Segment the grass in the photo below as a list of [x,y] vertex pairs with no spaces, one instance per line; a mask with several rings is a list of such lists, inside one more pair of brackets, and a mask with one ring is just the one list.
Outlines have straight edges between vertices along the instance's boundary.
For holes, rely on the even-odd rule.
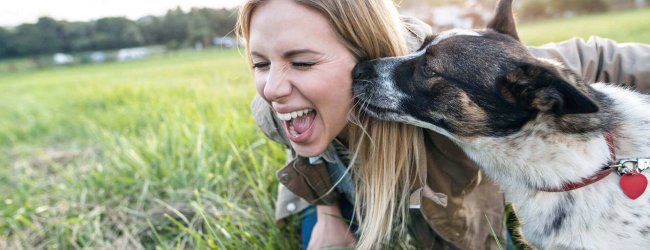
[[276,185],[274,174],[278,166],[283,164],[283,148],[269,142],[255,127],[247,106],[255,91],[240,53],[234,51],[210,51],[205,53],[185,52],[143,61],[53,69],[0,76],[0,217],[0,249],[15,248],[69,249],[74,248],[141,248],[154,249],[233,248],[290,249],[295,247],[286,237],[294,232],[281,231],[274,223],[273,210]]
[[[238,51],[207,50],[200,52],[182,52],[163,55],[141,61],[51,68],[38,71],[31,70],[0,74],[0,249],[274,249],[295,249],[297,232],[290,226],[281,230],[274,222],[274,202],[277,185],[274,175],[284,161],[283,147],[269,141],[255,126],[247,107],[255,91],[242,55]],[[640,41],[649,43],[648,34],[650,23],[642,21],[650,12],[646,9],[633,11],[524,24],[521,28],[521,37],[531,45],[563,40],[576,35],[599,34],[620,41]],[[620,25],[630,20],[636,20],[636,25]],[[602,23],[618,25],[606,29]],[[581,27],[574,30],[563,31],[567,27]],[[604,30],[611,33],[597,33]]]
[[529,23],[523,23],[519,28],[519,35],[526,44],[533,45],[541,45],[545,43],[561,41],[574,37],[580,37],[586,40],[593,35],[604,37],[611,38],[619,42],[638,42],[650,44],[650,8],[638,9],[600,14],[580,16],[562,19],[555,19]]

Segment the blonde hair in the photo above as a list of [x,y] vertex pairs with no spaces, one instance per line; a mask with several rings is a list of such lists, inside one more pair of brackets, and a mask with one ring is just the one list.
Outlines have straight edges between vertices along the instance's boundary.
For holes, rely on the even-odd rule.
[[[417,171],[413,171],[419,158],[425,156],[417,151],[422,142],[422,129],[404,124],[378,120],[364,115],[357,110],[352,117],[348,140],[355,159],[359,164],[351,164],[356,192],[355,210],[359,225],[360,238],[356,247],[363,249],[373,249],[390,242],[395,230],[400,237],[405,234],[410,189]],[[293,1],[316,10],[330,20],[332,26],[343,43],[358,60],[402,55],[408,52],[404,36],[404,28],[394,3],[390,0],[295,0]],[[237,33],[248,43],[251,17],[255,8],[265,0],[251,0],[244,4],[239,15]]]

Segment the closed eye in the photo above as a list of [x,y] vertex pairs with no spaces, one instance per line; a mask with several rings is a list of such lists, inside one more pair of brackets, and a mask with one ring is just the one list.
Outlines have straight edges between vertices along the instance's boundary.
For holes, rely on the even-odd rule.
[[308,69],[315,65],[317,63],[309,62],[293,62],[292,65],[294,68],[304,70]]
[[253,63],[253,69],[257,70],[261,70],[268,69],[270,65],[270,63],[266,62],[259,62],[257,63]]

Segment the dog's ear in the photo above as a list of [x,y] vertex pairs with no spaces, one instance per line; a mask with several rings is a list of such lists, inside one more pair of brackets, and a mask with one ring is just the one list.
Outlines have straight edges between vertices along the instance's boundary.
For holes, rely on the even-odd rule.
[[488,23],[487,28],[494,30],[500,33],[508,35],[519,41],[519,38],[517,33],[515,20],[514,15],[512,9],[512,0],[499,0],[496,7],[494,15],[491,21]]
[[516,103],[526,109],[549,113],[554,113],[558,115],[570,114],[589,113],[598,112],[599,108],[597,104],[589,97],[570,82],[571,78],[564,75],[565,74],[554,67],[550,66],[526,64],[518,67],[508,73],[503,79],[500,89],[502,96],[507,100],[511,102]]

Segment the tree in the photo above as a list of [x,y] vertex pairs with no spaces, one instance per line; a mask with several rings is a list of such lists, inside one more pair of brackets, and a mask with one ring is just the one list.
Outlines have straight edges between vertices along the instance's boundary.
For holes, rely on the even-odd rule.
[[64,29],[67,45],[70,49],[70,52],[75,51],[83,51],[94,50],[98,49],[96,45],[93,40],[94,32],[94,23],[90,22],[74,22],[70,23],[64,23]]
[[123,17],[109,17],[107,18],[102,18],[96,21],[95,26],[95,32],[93,38],[94,42],[99,49],[114,49],[127,47],[140,46],[144,40],[136,23],[133,21]]
[[231,34],[235,26],[237,14],[236,10],[232,9],[205,9],[204,11],[207,16],[212,29],[215,33],[215,35],[219,36],[223,36]]
[[187,37],[188,31],[188,22],[186,18],[184,13],[180,7],[173,10],[169,10],[164,17],[163,24],[165,28],[161,33],[162,38],[166,43],[169,48],[173,49],[177,49],[181,47],[185,41]]
[[0,27],[0,58],[2,58],[11,57],[12,52],[10,51],[12,50],[10,42],[11,38],[11,35],[8,30],[4,29],[5,28]]
[[154,16],[146,16],[137,20],[136,23],[139,28],[143,38],[145,44],[164,44],[164,39],[162,35],[164,31],[164,27],[163,18]]
[[40,17],[36,24],[39,34],[41,49],[41,54],[49,54],[59,52],[64,50],[65,38],[63,29],[63,25],[57,21],[49,17]]
[[195,44],[198,42],[204,45],[210,44],[210,42],[215,35],[214,31],[211,28],[209,21],[209,17],[204,9],[193,9],[187,14],[188,24],[188,28],[187,41],[191,44]]
[[27,56],[33,56],[63,52],[80,52],[94,50],[107,50],[146,45],[164,44],[173,49],[190,46],[200,41],[203,45],[210,45],[212,40],[216,36],[223,36],[232,34],[236,21],[236,9],[220,9],[196,8],[186,13],[178,7],[169,11],[163,16],[149,16],[138,19],[137,22],[123,17],[108,17],[86,22],[72,22],[60,21],[47,17],[40,17],[36,23],[22,24],[10,30],[0,28],[0,58]]
[[43,52],[43,41],[40,36],[40,32],[36,24],[23,24],[16,27],[14,38],[14,43],[16,52],[20,56],[35,54],[39,54]]
[[22,24],[17,27],[13,39],[13,43],[17,56],[33,55],[37,55],[51,53],[55,53],[62,50],[63,46],[63,28],[56,20],[46,17],[41,17],[36,24]]

